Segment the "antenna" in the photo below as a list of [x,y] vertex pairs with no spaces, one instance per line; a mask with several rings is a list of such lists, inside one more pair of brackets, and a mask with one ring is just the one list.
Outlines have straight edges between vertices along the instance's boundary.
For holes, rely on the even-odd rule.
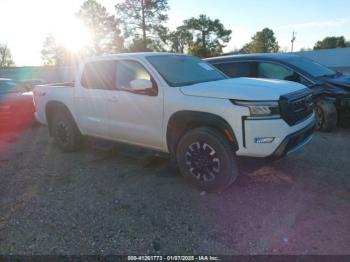
[[292,42],[291,48],[291,52],[293,52],[294,47],[294,43],[296,39],[296,35],[295,37],[296,33],[296,32],[293,31],[292,36],[291,44]]

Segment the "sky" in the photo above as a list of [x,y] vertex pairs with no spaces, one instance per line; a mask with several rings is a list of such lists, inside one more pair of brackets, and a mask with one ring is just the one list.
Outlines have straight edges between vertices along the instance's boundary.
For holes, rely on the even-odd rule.
[[[350,0],[345,0],[168,0],[170,6],[168,26],[173,29],[182,24],[183,20],[192,17],[196,17],[200,14],[205,14],[213,19],[219,19],[225,27],[232,30],[232,39],[224,51],[230,51],[247,43],[256,32],[268,27],[272,29],[282,49],[290,51],[291,45],[292,31],[296,32],[295,50],[302,48],[311,48],[318,41],[327,36],[344,36],[350,41]],[[11,50],[16,66],[38,65],[42,64],[40,52],[47,34],[52,33],[60,39],[62,43],[66,43],[73,48],[75,43],[84,41],[85,37],[82,27],[77,23],[74,15],[85,0],[0,0],[0,43],[8,45]],[[111,14],[115,14],[114,5],[122,0],[98,0]],[[79,35],[73,31],[83,32]]]

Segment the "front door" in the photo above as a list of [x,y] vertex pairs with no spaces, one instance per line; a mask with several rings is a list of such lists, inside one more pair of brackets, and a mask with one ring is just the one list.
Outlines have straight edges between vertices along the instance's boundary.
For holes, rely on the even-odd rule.
[[[156,149],[162,149],[162,138],[163,132],[162,128],[163,110],[163,100],[161,90],[159,90],[156,82],[149,72],[145,68],[141,63],[133,60],[118,60],[116,72],[116,91],[111,92],[111,96],[115,101],[107,102],[108,111],[110,115],[110,127],[111,137],[117,140],[126,142],[142,146],[150,147]],[[148,90],[142,90],[134,91],[130,86],[130,81],[144,79],[151,81],[153,85],[152,89]]]

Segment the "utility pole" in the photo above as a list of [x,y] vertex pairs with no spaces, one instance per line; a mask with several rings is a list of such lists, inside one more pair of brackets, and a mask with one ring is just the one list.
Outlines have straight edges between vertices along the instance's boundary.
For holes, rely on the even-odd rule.
[[292,42],[291,48],[291,52],[293,52],[294,44],[294,43],[296,39],[295,33],[296,34],[293,30],[292,37],[291,44]]

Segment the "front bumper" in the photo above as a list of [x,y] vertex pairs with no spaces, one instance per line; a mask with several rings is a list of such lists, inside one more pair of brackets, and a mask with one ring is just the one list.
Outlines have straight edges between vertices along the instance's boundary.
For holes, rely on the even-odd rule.
[[[301,147],[306,144],[307,140],[311,140],[312,136],[305,138],[305,142],[301,137],[302,140],[292,139],[300,133],[303,134],[305,130],[312,131],[315,124],[315,118],[313,113],[307,119],[293,126],[289,126],[283,119],[272,119],[250,120],[246,120],[242,121],[242,139],[239,141],[242,141],[236,154],[240,156],[255,157],[266,157],[277,156],[281,157]],[[256,143],[255,139],[260,137],[272,137],[275,139],[270,143]],[[292,145],[293,141],[295,142],[295,146]]]
[[306,127],[294,133],[289,135],[284,139],[280,145],[271,156],[273,158],[280,158],[295,152],[297,151],[307,144],[312,140],[314,131],[315,129],[315,123],[312,123]]

